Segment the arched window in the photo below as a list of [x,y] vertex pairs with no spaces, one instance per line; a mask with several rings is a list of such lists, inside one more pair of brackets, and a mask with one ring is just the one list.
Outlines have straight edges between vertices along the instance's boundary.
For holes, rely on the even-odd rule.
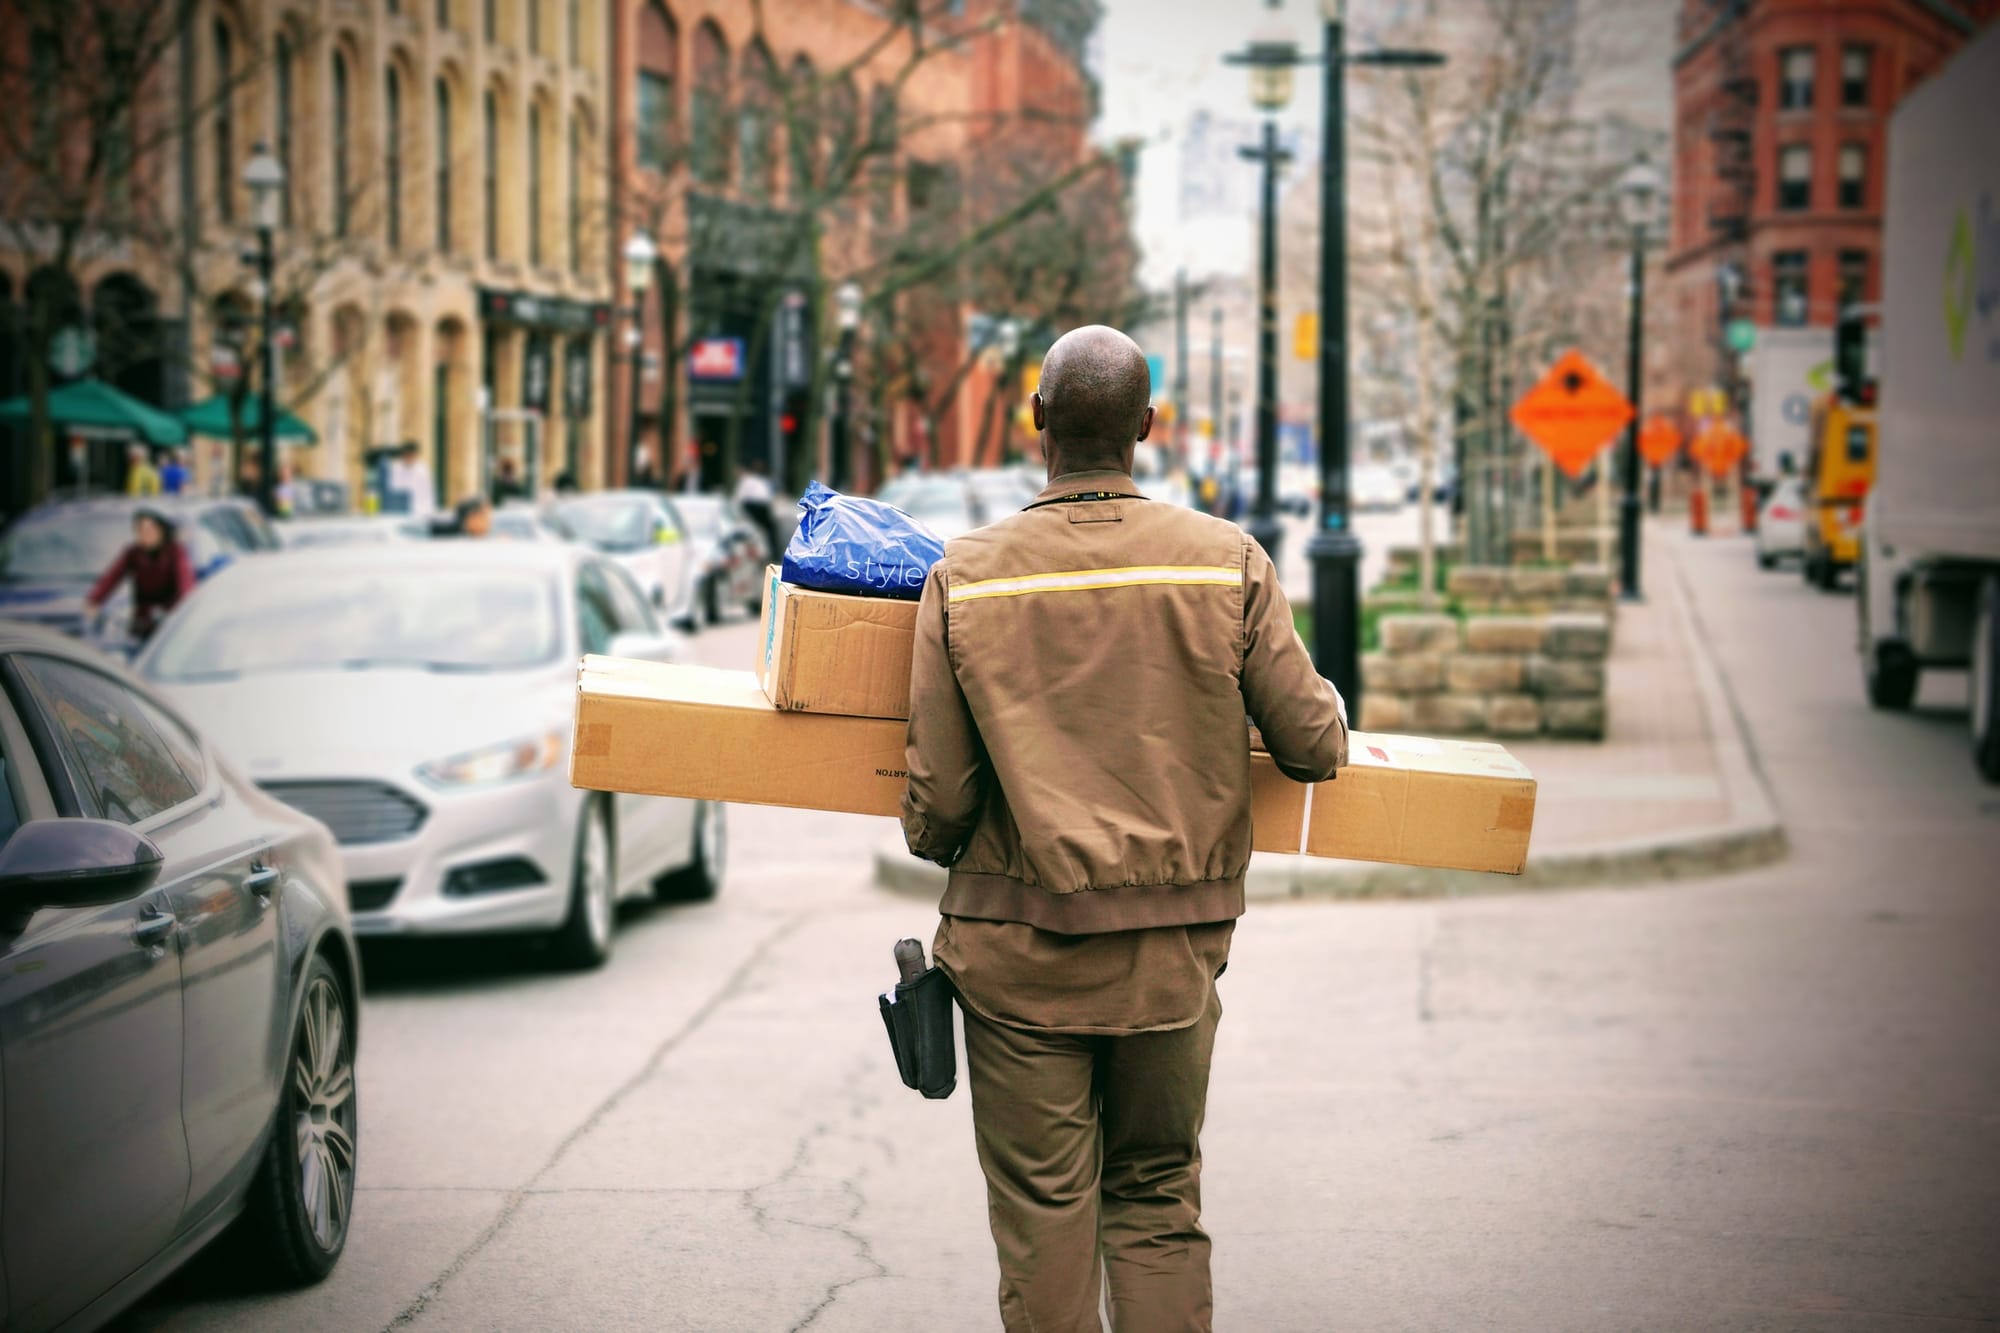
[[280,193],[280,220],[283,225],[290,226],[293,214],[294,175],[292,145],[294,121],[294,58],[290,38],[282,33],[276,37],[274,49],[274,79],[276,103],[276,156],[283,170],[284,178]]
[[236,174],[238,170],[234,142],[234,102],[236,97],[232,31],[218,19],[213,25],[212,33],[215,68],[216,108],[214,126],[214,178],[218,214],[223,221],[232,221],[235,216],[234,198]]
[[528,109],[527,133],[528,137],[528,197],[527,206],[529,263],[538,266],[542,263],[542,216],[544,211],[542,160],[543,147],[541,109],[538,103],[531,102]]
[[483,110],[483,188],[485,256],[489,259],[497,259],[499,255],[500,214],[499,207],[499,113],[497,97],[490,88],[484,95]]
[[693,56],[693,91],[691,111],[692,157],[693,175],[697,182],[708,185],[726,184],[729,178],[732,153],[728,121],[730,75],[728,50],[719,30],[712,22],[704,22],[695,32]]
[[542,7],[541,0],[526,0],[526,14],[528,30],[528,42],[530,53],[543,54]]
[[769,198],[772,192],[776,161],[775,136],[776,72],[769,50],[760,41],[754,41],[744,52],[741,74],[741,90],[737,118],[737,139],[741,157],[740,182],[745,194],[758,199]]
[[669,14],[658,0],[653,0],[642,12],[640,22],[635,135],[639,167],[662,173],[671,168],[676,110],[677,31]]
[[854,84],[850,78],[842,77],[827,90],[825,119],[827,143],[825,177],[831,190],[838,194],[845,192],[857,147],[860,121],[859,98]]
[[350,119],[352,110],[347,61],[343,52],[336,50],[332,58],[333,119],[332,123],[333,233],[337,236],[347,236],[350,220]]
[[885,85],[879,85],[871,92],[868,129],[869,149],[872,155],[870,170],[870,217],[875,226],[886,227],[894,223],[896,166],[894,160],[897,138],[897,111],[893,90]]
[[582,9],[580,0],[566,0],[566,60],[572,66],[583,66]]
[[581,268],[582,248],[582,175],[585,170],[581,118],[572,112],[569,123],[567,190],[567,257],[569,269],[574,272]]
[[392,64],[385,73],[385,138],[384,175],[385,239],[391,251],[400,250],[402,243],[402,188],[403,184],[402,109],[401,82],[397,68]]
[[434,80],[434,162],[435,184],[434,215],[435,223],[434,244],[440,254],[452,253],[453,247],[452,224],[452,196],[453,124],[450,88],[445,78],[441,76]]
[[792,62],[788,76],[790,107],[786,129],[788,145],[790,177],[790,197],[795,202],[802,202],[812,195],[819,183],[819,158],[820,94],[815,68],[808,57],[801,55]]

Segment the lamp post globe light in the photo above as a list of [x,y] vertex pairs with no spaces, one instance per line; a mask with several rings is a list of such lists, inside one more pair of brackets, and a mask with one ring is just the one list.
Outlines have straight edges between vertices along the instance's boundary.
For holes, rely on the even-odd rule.
[[1277,433],[1276,188],[1277,170],[1291,155],[1279,146],[1275,117],[1290,103],[1294,67],[1302,62],[1299,50],[1285,24],[1279,0],[1268,0],[1266,16],[1253,39],[1243,51],[1225,57],[1227,62],[1248,67],[1251,104],[1265,116],[1259,146],[1239,148],[1239,156],[1261,164],[1256,445],[1258,464],[1257,493],[1245,528],[1275,563],[1279,562],[1282,528],[1276,513]]
[[848,488],[851,466],[851,386],[853,375],[853,349],[863,310],[863,293],[858,283],[849,280],[840,284],[835,293],[836,318],[838,337],[833,366],[836,394],[830,445],[830,483],[835,491]]
[[1644,286],[1644,259],[1648,236],[1656,223],[1661,193],[1661,175],[1642,157],[1623,173],[1618,188],[1619,209],[1630,232],[1630,295],[1628,332],[1627,395],[1634,411],[1623,442],[1623,490],[1620,502],[1620,579],[1623,598],[1634,601],[1641,596],[1640,559],[1641,474],[1638,441],[1642,411],[1643,370],[1642,365]]
[[266,516],[277,516],[277,491],[276,406],[275,400],[276,352],[274,309],[274,233],[280,218],[285,173],[283,165],[264,143],[259,141],[242,169],[242,181],[251,198],[251,215],[258,239],[255,263],[259,288],[260,325],[259,466],[257,502]]
[[[623,248],[626,287],[631,296],[631,303],[626,312],[630,320],[625,339],[629,350],[628,441],[628,470],[639,463],[642,380],[644,351],[645,295],[651,288],[658,251],[652,237],[642,229],[634,229]],[[669,480],[666,475],[667,460],[661,459],[656,475],[663,485]]]
[[1317,669],[1339,689],[1353,716],[1358,717],[1362,685],[1359,666],[1362,544],[1352,531],[1349,485],[1349,414],[1344,82],[1348,66],[1417,70],[1444,65],[1442,53],[1419,49],[1373,49],[1349,54],[1345,47],[1343,0],[1322,0],[1323,145],[1318,431],[1319,435],[1320,501],[1317,528],[1305,551],[1312,565],[1313,655]]

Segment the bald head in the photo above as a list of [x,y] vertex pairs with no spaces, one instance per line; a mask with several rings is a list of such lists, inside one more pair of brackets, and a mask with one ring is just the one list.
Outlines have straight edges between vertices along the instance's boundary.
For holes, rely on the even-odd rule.
[[1149,372],[1144,354],[1127,335],[1104,325],[1091,325],[1071,331],[1056,342],[1044,359],[1034,410],[1037,427],[1046,432],[1050,474],[1096,468],[1129,470],[1132,446],[1149,432],[1152,418]]

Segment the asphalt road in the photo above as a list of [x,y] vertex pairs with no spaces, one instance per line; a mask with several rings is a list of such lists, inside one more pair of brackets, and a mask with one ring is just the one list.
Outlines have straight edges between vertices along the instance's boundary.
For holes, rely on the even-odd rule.
[[[1956,1327],[2000,1321],[2000,1043],[1996,1043],[2000,791],[1979,784],[1965,751],[1962,677],[1932,680],[1908,717],[1869,712],[1852,662],[1852,603],[1755,569],[1742,541],[1717,539],[1689,555],[1690,584],[1796,844],[1790,860],[1751,874],[1648,888],[1416,903],[1260,905],[1242,924],[1227,977],[1206,1144],[1207,1224],[1216,1238],[1217,1325],[1227,1329],[1838,1330]],[[349,1251],[328,1283],[300,1294],[254,1293],[222,1263],[197,1264],[126,1319],[126,1329],[462,1329],[917,1330],[997,1328],[994,1268],[964,1094],[927,1104],[895,1082],[871,995],[891,979],[890,942],[931,931],[935,913],[867,884],[875,820],[733,808],[731,868],[718,902],[630,916],[610,965],[592,976],[551,975],[523,950],[482,946],[372,956],[361,1054],[362,1179]],[[741,625],[700,636],[699,655],[718,664],[746,660],[754,633]]]

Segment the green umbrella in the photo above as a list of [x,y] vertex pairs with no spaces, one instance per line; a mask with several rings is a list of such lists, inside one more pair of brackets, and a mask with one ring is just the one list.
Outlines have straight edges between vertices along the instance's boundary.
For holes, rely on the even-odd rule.
[[[200,435],[226,439],[231,436],[229,396],[217,394],[181,412],[181,420],[190,431]],[[288,411],[280,409],[276,421],[277,438],[307,443],[317,443],[317,435],[307,423]],[[240,428],[245,439],[258,438],[261,425],[261,398],[253,395],[243,399],[240,410]]]
[[[64,385],[48,394],[49,417],[59,434],[143,440],[154,445],[178,445],[185,441],[187,433],[179,419],[99,380],[88,379]],[[31,400],[25,395],[0,402],[0,424],[27,424],[32,418]]]

